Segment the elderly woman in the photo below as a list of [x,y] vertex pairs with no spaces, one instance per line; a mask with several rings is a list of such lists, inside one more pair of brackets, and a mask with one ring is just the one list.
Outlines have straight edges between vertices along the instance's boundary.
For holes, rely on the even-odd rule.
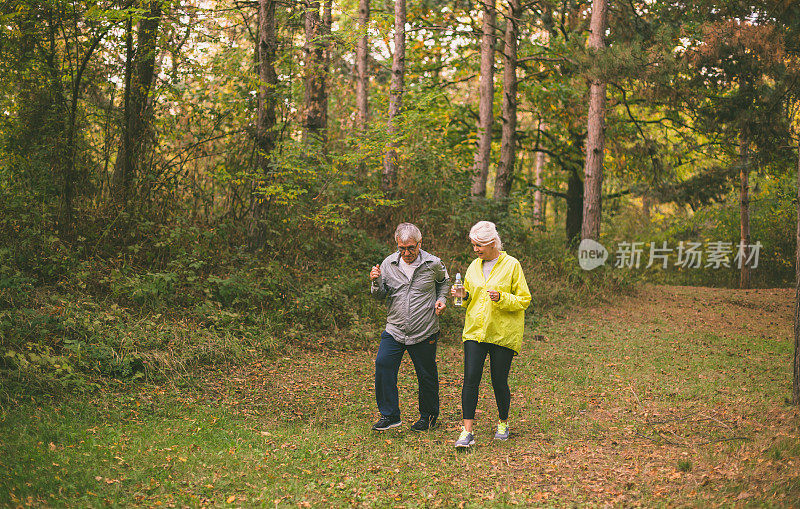
[[475,444],[473,427],[480,382],[486,357],[490,357],[490,373],[499,415],[499,420],[494,438],[500,440],[506,440],[510,433],[508,422],[511,395],[508,378],[513,357],[519,353],[522,343],[524,324],[524,311],[529,305],[531,296],[519,261],[502,250],[502,243],[494,223],[482,220],[472,227],[469,237],[477,257],[467,269],[462,289],[451,289],[451,295],[463,297],[462,307],[466,307],[465,325],[462,336],[464,353],[464,380],[462,393],[463,430],[454,445],[458,448],[469,448]]

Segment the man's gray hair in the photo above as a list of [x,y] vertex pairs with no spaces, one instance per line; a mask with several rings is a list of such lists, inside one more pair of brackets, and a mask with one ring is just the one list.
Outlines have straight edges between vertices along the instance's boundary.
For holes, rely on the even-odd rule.
[[412,240],[415,242],[419,242],[422,240],[422,236],[421,232],[418,227],[411,223],[404,222],[398,225],[394,236],[396,241],[405,242]]
[[474,225],[471,229],[469,236],[471,240],[482,246],[485,246],[494,243],[495,248],[498,250],[502,250],[502,243],[494,223],[487,221],[480,221]]

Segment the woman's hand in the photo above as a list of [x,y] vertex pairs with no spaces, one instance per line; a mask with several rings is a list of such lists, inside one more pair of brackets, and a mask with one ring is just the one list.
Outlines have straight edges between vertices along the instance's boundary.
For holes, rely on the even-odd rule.
[[489,297],[492,301],[497,302],[500,300],[500,292],[492,289],[487,289],[487,294],[488,292]]

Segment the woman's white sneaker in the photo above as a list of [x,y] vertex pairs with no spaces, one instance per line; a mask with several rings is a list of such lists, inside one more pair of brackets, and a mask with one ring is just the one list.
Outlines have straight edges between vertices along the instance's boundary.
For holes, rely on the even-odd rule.
[[456,440],[455,445],[456,448],[468,448],[472,446],[476,443],[473,433],[469,432],[463,429],[458,439]]
[[499,422],[497,426],[497,431],[495,434],[494,439],[499,440],[508,440],[510,433],[510,431],[508,423]]

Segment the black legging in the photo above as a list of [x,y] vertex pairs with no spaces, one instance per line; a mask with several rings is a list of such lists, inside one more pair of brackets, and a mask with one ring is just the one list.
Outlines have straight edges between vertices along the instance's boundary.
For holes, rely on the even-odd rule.
[[511,394],[508,382],[508,377],[514,353],[511,349],[493,344],[468,340],[463,343],[464,351],[464,383],[462,389],[462,405],[463,419],[474,419],[477,405],[478,395],[485,359],[488,353],[490,360],[490,371],[492,384],[497,404],[500,420],[507,420],[511,398]]

